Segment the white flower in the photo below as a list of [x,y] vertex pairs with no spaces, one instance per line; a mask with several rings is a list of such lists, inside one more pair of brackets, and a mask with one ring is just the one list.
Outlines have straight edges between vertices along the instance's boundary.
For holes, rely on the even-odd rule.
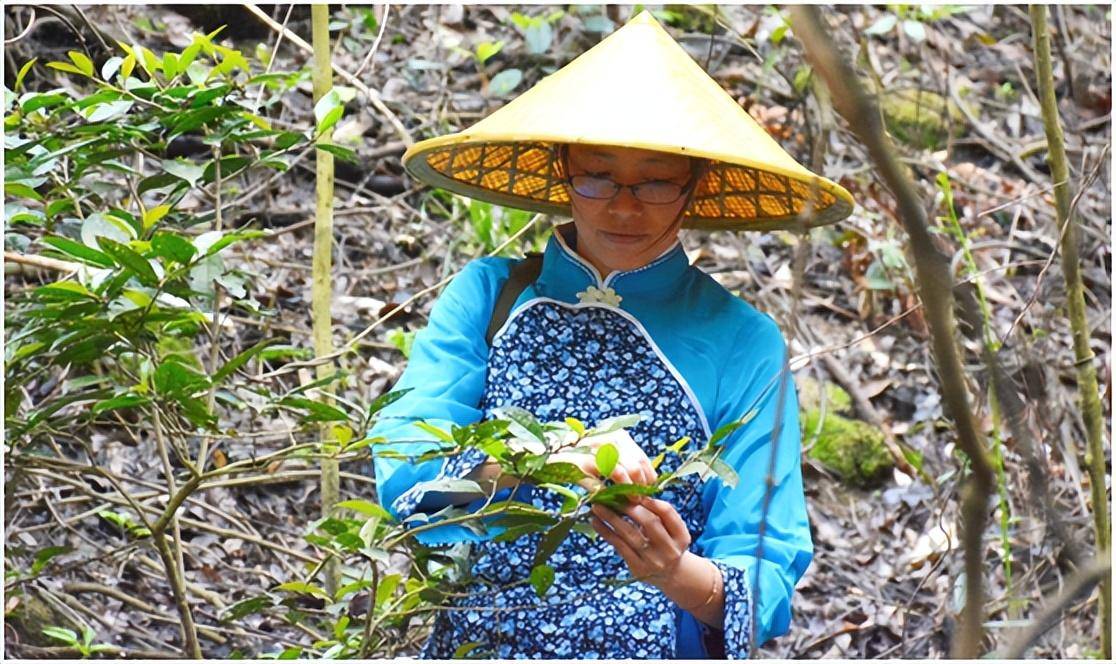
[[583,303],[599,303],[609,306],[618,307],[622,299],[611,287],[607,287],[602,290],[592,285],[587,287],[584,291],[577,294],[579,301]]

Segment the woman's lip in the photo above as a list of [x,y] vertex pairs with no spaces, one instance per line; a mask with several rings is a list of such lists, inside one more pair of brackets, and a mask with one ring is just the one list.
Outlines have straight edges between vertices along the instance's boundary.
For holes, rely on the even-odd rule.
[[629,235],[613,233],[601,230],[600,233],[607,239],[613,242],[625,244],[632,244],[637,243],[646,237],[645,235]]

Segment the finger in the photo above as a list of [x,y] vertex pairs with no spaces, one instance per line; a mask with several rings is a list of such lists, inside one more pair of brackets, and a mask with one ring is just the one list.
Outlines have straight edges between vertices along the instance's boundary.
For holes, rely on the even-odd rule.
[[609,529],[601,519],[597,519],[593,526],[600,536],[614,548],[630,567],[636,562],[641,560],[636,550],[625,541],[620,535]]
[[658,514],[639,504],[628,506],[625,512],[637,525],[643,536],[654,543],[665,544],[673,542],[673,538],[668,532]]
[[658,477],[657,472],[654,468],[650,460],[645,456],[642,462],[648,479],[647,484],[652,485],[656,482]]
[[602,483],[599,479],[590,476],[577,481],[577,484],[584,488],[587,492],[591,493],[599,489]]
[[632,483],[632,479],[626,469],[622,465],[617,465],[611,476],[615,483]]
[[593,506],[594,512],[604,521],[633,549],[638,548],[645,538],[638,526],[631,523],[614,511],[602,505],[597,504]]
[[647,497],[643,504],[648,509],[658,515],[660,522],[672,538],[677,541],[683,541],[690,538],[689,529],[673,505],[663,500]]

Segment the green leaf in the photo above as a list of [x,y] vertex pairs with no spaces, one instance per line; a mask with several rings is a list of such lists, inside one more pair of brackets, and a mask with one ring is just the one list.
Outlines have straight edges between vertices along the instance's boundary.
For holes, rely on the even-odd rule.
[[342,117],[344,110],[344,106],[338,106],[329,111],[329,112],[317,126],[316,129],[319,134],[324,134],[334,126]]
[[413,387],[408,387],[405,389],[395,389],[395,391],[379,395],[368,407],[368,415],[371,416],[382,411],[388,406],[400,401],[407,393],[412,391]]
[[[623,508],[627,503],[628,497],[637,495],[642,496],[654,495],[659,490],[654,486],[635,484],[622,483],[609,485],[593,494],[590,502],[602,504],[615,508]],[[707,468],[704,463],[701,464]]]
[[631,428],[639,424],[642,420],[642,416],[635,414],[607,418],[599,422],[596,427],[589,431],[587,435],[598,435],[610,433],[618,430]]
[[144,212],[142,219],[144,230],[148,229],[162,218],[170,211],[171,207],[172,206],[164,204],[150,208]]
[[[314,115],[319,134],[323,131],[322,126],[326,121],[338,108],[342,108],[342,103],[340,98],[340,94],[336,89],[332,89],[320,98],[314,107]],[[334,123],[341,117],[338,113],[332,122]]]
[[716,457],[711,464],[711,468],[721,480],[724,485],[734,489],[737,486],[739,478],[734,469],[722,459]]
[[159,282],[158,277],[148,261],[126,245],[106,237],[98,237],[97,241],[103,251],[111,256],[119,263],[135,274],[142,284],[151,287],[157,287]]
[[552,554],[568,535],[574,523],[574,518],[565,518],[543,535],[536,550],[533,562],[533,568],[545,564]]
[[46,66],[57,70],[75,74],[84,75],[84,72],[79,68],[69,63],[63,62],[49,62]]
[[162,65],[164,74],[168,80],[174,78],[179,71],[177,64],[177,58],[173,52],[168,51],[163,54]]
[[67,546],[49,546],[37,552],[34,559],[31,569],[31,574],[38,575],[51,559],[59,555],[69,552],[71,549]]
[[529,581],[534,589],[538,597],[542,598],[553,583],[555,579],[555,572],[551,566],[544,564],[540,564],[533,567],[529,577]]
[[163,232],[158,232],[151,238],[152,248],[159,257],[185,265],[191,260],[196,252],[195,247],[188,241],[175,233]]
[[124,59],[120,56],[111,56],[102,66],[101,75],[104,80],[111,82],[116,73],[119,71]]
[[271,338],[262,340],[251,347],[243,351],[230,360],[211,376],[214,384],[218,383],[226,378],[265,348],[278,343],[282,340],[278,338]]
[[139,395],[126,393],[112,398],[95,403],[91,409],[91,414],[96,415],[111,410],[144,405],[150,402],[150,398]]
[[872,35],[880,35],[885,34],[894,28],[898,20],[896,15],[888,13],[881,17],[874,22],[872,26],[865,30],[865,34]]
[[397,573],[387,575],[381,579],[376,594],[376,607],[382,607],[392,598],[402,579],[402,575]]
[[29,114],[41,108],[52,106],[66,102],[71,99],[68,95],[60,93],[30,93],[21,99],[21,108],[25,114]]
[[19,92],[23,87],[22,81],[38,59],[38,57],[34,57],[21,67],[16,77],[14,84],[14,91]]
[[484,645],[481,641],[468,641],[457,647],[452,656],[453,659],[475,659],[469,656],[472,651],[476,650]]
[[203,389],[207,388],[210,384],[208,377],[193,370],[177,361],[169,360],[158,365],[153,378],[153,383],[156,390],[160,393],[171,396],[189,396]]
[[240,619],[248,615],[259,612],[263,609],[272,605],[272,601],[270,597],[266,596],[258,596],[239,601],[225,609],[221,614],[220,621],[226,623]]
[[335,407],[324,403],[301,397],[286,397],[277,402],[281,405],[309,411],[309,414],[302,419],[307,422],[324,421],[347,421],[348,417],[346,413]]
[[390,514],[381,506],[371,501],[360,499],[351,499],[336,503],[336,507],[346,509],[350,509],[369,517],[377,517],[387,520],[393,520]]
[[22,183],[5,183],[4,189],[6,194],[12,195],[39,201],[43,200],[41,195],[31,187]]
[[565,418],[565,423],[580,437],[584,437],[586,432],[585,426],[578,419],[570,417]]
[[88,114],[82,113],[89,123],[96,123],[119,117],[127,113],[133,107],[133,102],[129,100],[116,101],[99,104],[90,108]]
[[619,453],[616,447],[611,443],[605,443],[597,448],[596,455],[596,465],[601,478],[607,478],[611,476],[615,468],[619,458]]
[[35,294],[47,300],[58,301],[72,301],[83,300],[91,298],[95,299],[97,297],[82,284],[74,281],[59,281],[39,287],[34,290]]
[[531,474],[531,478],[537,482],[550,483],[558,483],[567,484],[574,483],[586,477],[585,473],[577,465],[567,462],[547,463],[547,465]]
[[504,43],[503,41],[495,42],[482,42],[476,46],[476,58],[482,65],[491,57],[500,52]]
[[923,42],[926,38],[925,26],[919,20],[903,20],[902,26],[905,33],[915,42]]
[[[522,408],[513,406],[499,408],[499,417],[509,419],[512,423],[512,433],[518,437],[525,437],[530,436],[541,442],[546,443],[545,435],[541,425],[532,413]],[[517,427],[519,431],[515,430]]]
[[68,644],[75,645],[79,643],[77,634],[72,630],[65,628],[55,626],[51,626],[42,629],[43,634]]
[[126,81],[130,77],[134,69],[136,63],[136,59],[135,55],[129,52],[128,56],[123,59],[120,70],[123,77]]
[[128,223],[113,215],[96,212],[91,214],[83,221],[81,229],[81,239],[84,244],[93,249],[99,248],[99,238],[108,238],[121,243],[125,243],[136,238],[135,231]]
[[94,72],[94,65],[88,56],[78,51],[71,50],[67,52],[70,58],[78,68],[80,72],[89,77],[92,77]]
[[205,167],[183,159],[165,160],[162,163],[163,170],[172,175],[188,182],[192,187],[196,186],[197,181],[204,175]]
[[315,143],[316,147],[329,153],[345,161],[356,164],[360,162],[355,152],[349,148],[334,144],[322,143]]
[[709,446],[713,446],[718,444],[722,440],[731,434],[737,429],[745,424],[745,420],[742,418],[739,420],[735,420],[727,423],[719,427],[711,436],[707,444]]
[[315,585],[306,582],[298,581],[294,581],[281,584],[275,587],[274,590],[289,592],[300,594],[305,594],[330,600],[330,596],[321,588]]
[[522,81],[523,75],[521,69],[511,68],[503,70],[495,75],[489,82],[487,93],[489,96],[498,97],[504,96],[512,92]]
[[422,421],[413,423],[415,426],[445,442],[451,443],[455,442],[452,435],[440,428],[425,422]]
[[117,264],[103,253],[67,238],[61,238],[56,235],[49,235],[39,241],[55,248],[68,256],[101,268],[115,268]]
[[535,55],[542,54],[548,51],[551,45],[553,38],[553,31],[550,23],[543,21],[536,21],[527,27],[524,33],[524,37],[528,48],[528,52]]

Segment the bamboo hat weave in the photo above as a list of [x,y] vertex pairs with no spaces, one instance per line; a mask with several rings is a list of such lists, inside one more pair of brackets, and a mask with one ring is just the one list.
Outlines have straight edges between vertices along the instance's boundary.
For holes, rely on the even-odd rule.
[[511,207],[570,217],[570,194],[558,148],[563,144],[591,144],[645,149],[707,159],[711,168],[702,176],[683,215],[683,227],[712,229],[763,230],[791,227],[806,208],[815,183],[816,198],[808,227],[837,222],[852,213],[853,198],[843,187],[806,169],[785,151],[645,10],[606,38],[504,106],[463,131],[418,142],[403,154],[404,168],[418,180],[468,197]]

